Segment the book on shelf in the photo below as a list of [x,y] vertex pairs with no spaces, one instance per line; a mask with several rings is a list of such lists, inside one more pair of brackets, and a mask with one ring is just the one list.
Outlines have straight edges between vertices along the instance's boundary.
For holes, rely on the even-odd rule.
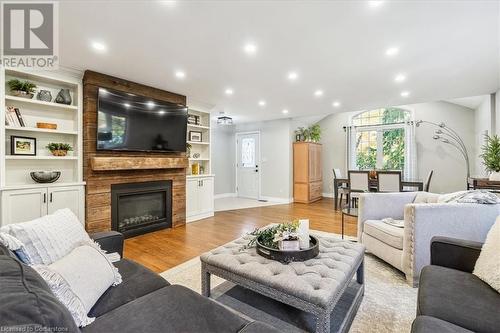
[[5,119],[5,123],[7,126],[16,127],[25,127],[26,125],[19,109],[11,106],[7,106],[6,109]]

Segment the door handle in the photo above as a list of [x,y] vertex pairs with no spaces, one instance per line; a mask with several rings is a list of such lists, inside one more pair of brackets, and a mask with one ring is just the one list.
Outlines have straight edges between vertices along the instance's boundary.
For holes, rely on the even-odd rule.
[[259,172],[259,170],[257,169],[255,169],[255,172]]
[[201,180],[201,185],[203,188],[204,185],[203,180]]
[[46,193],[44,193],[43,196],[43,203],[46,203]]
[[49,202],[52,202],[53,200],[53,193],[50,193]]

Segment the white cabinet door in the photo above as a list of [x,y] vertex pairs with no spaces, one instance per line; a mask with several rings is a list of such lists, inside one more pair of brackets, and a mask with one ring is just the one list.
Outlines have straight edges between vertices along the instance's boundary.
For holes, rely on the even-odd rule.
[[1,225],[4,225],[28,221],[38,218],[47,214],[47,188],[33,188],[35,189],[15,190],[2,191],[2,218]]
[[70,186],[66,187],[56,187],[48,189],[48,214],[52,213],[59,209],[68,208],[72,210],[73,212],[79,219],[82,224],[84,223],[84,190],[82,186]]
[[213,196],[214,190],[213,178],[204,178],[200,180],[199,195],[199,206],[201,214],[211,212],[214,210],[214,200]]
[[199,193],[199,180],[197,179],[188,179],[187,181],[186,192],[186,216],[189,217],[198,214],[199,210],[199,199],[198,201]]

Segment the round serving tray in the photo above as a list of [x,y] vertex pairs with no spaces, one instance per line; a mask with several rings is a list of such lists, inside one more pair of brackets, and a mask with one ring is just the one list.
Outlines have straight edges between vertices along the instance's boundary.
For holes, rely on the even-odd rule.
[[317,238],[313,236],[310,236],[310,248],[297,251],[282,251],[278,249],[272,248],[262,245],[258,238],[256,244],[256,250],[258,254],[268,259],[279,261],[285,263],[289,263],[295,261],[305,261],[311,259],[315,257],[319,254],[319,242]]

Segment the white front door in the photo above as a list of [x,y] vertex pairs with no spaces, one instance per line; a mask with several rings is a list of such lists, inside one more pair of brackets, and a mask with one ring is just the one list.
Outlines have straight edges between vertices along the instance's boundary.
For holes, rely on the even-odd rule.
[[260,167],[260,133],[236,134],[237,146],[237,193],[238,197],[242,197],[255,199],[259,199],[260,175],[259,177]]

